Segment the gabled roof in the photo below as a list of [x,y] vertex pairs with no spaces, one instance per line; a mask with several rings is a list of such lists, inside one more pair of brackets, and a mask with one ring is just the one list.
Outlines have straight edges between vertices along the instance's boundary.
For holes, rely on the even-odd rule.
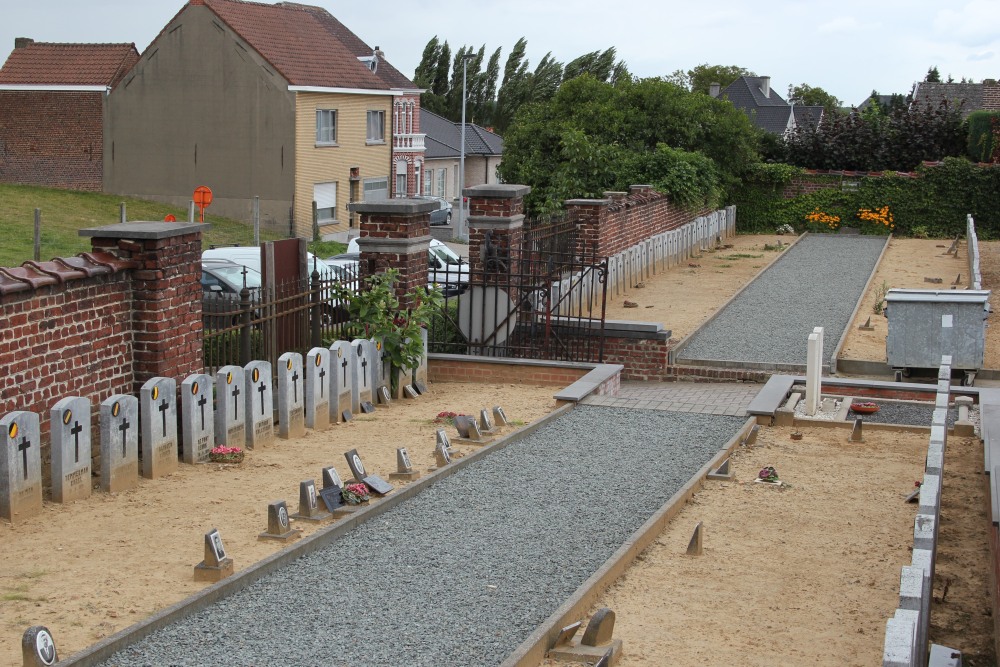
[[822,118],[824,111],[824,107],[818,106],[794,105],[792,109],[796,126],[805,127],[814,127],[818,125]]
[[267,61],[293,86],[378,90],[388,90],[389,86],[363,63],[317,18],[317,14],[326,12],[322,8],[288,4],[267,4],[237,0],[190,0],[181,14],[192,6],[203,5],[213,12]]
[[744,111],[755,126],[774,134],[782,134],[798,125],[816,125],[822,116],[823,108],[818,106],[791,105],[778,94],[770,85],[770,77],[742,76],[723,90],[720,96],[728,99],[735,107]]
[[[461,123],[456,123],[425,109],[420,109],[420,128],[425,135],[425,159],[459,157],[461,153]],[[503,142],[500,136],[475,124],[466,123],[466,142],[465,155],[470,156],[500,156],[503,151]]]
[[0,84],[9,85],[109,86],[113,86],[128,72],[140,57],[134,44],[93,44],[47,43],[18,39],[17,47],[13,50],[0,70]]
[[913,104],[922,107],[929,104],[936,109],[943,101],[947,101],[951,108],[960,108],[964,118],[972,112],[983,108],[983,84],[969,83],[940,83],[918,82],[913,95]]

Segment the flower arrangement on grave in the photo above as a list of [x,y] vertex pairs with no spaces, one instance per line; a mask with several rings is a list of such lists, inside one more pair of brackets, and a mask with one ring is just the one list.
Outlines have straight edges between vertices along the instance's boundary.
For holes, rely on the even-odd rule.
[[438,414],[433,421],[436,424],[447,424],[451,426],[455,426],[455,418],[459,416],[466,416],[462,413],[458,413],[451,411],[443,411],[438,413]]
[[855,412],[868,414],[876,412],[879,410],[879,406],[873,402],[853,402],[851,405],[851,410]]
[[796,233],[792,225],[786,223],[778,226],[775,231],[776,235],[792,234]]
[[218,446],[209,451],[209,458],[211,462],[237,464],[242,462],[244,458],[244,451],[238,447],[234,447]]
[[765,482],[774,483],[779,481],[778,473],[773,466],[768,466],[761,469],[758,475],[758,480]]
[[357,505],[370,500],[368,488],[365,484],[359,483],[345,485],[341,492],[342,497],[345,502],[350,505]]

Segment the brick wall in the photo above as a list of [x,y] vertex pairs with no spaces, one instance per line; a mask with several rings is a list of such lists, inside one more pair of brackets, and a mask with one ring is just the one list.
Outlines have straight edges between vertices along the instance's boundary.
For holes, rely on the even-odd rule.
[[102,191],[103,178],[103,93],[99,92],[0,91],[0,181],[88,191]]
[[508,363],[497,363],[485,361],[476,361],[466,357],[460,360],[429,358],[429,379],[433,382],[470,382],[516,384],[549,385],[556,387],[565,387],[582,378],[589,371],[584,368],[569,368],[555,364],[551,365]]

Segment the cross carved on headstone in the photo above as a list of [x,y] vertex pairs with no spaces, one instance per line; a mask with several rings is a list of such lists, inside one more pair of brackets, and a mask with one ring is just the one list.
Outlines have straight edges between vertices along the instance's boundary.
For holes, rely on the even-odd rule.
[[300,376],[295,369],[291,375],[291,379],[293,383],[293,403],[297,403],[297,382]]
[[267,390],[267,385],[262,381],[259,385],[257,390],[260,395],[261,413],[262,417],[265,413],[265,410],[263,400],[263,395]]
[[70,433],[74,436],[75,463],[79,463],[79,435],[83,430],[82,426],[78,420],[74,424],[73,428],[70,429]]
[[342,387],[347,387],[347,370],[348,362],[346,357],[342,360],[343,378],[343,382]]
[[169,402],[164,398],[159,405],[158,408],[161,414],[162,428],[162,436],[166,438],[166,412],[169,408]]
[[201,421],[201,430],[205,430],[205,420],[204,407],[207,403],[207,398],[203,393],[197,402],[200,409]]
[[320,384],[320,390],[321,400],[324,396],[324,390],[326,370],[325,368],[321,368],[319,372]]
[[238,421],[238,409],[239,405],[238,401],[238,397],[241,392],[240,391],[238,385],[234,385],[233,390],[231,393],[234,401],[233,406],[234,410],[233,419]]
[[27,456],[27,451],[31,446],[31,444],[25,436],[23,436],[21,441],[16,448],[22,453],[23,460],[24,476],[25,481],[28,476],[27,465],[28,467]]
[[364,387],[367,388],[367,369],[368,363],[366,358],[362,358],[361,364],[362,370],[362,376],[364,383]]
[[117,429],[120,431],[122,439],[122,457],[124,458],[127,454],[126,448],[127,444],[127,432],[130,426],[128,419],[123,417],[122,421]]

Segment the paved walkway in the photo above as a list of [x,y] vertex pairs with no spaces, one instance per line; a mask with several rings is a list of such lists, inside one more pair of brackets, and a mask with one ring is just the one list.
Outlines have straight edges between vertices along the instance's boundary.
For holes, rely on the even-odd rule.
[[619,396],[588,396],[581,402],[585,404],[719,415],[744,416],[751,400],[764,385],[747,383],[632,382],[623,380]]

